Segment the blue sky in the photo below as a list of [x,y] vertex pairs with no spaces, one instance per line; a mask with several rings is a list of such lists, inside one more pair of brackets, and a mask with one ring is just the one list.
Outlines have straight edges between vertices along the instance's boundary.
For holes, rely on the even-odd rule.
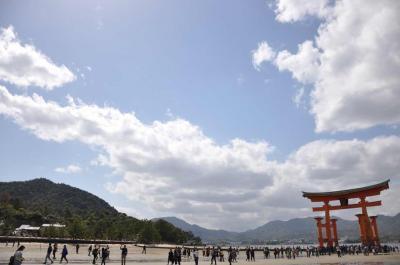
[[[337,42],[327,33],[319,33],[324,25],[336,26],[326,13],[349,23],[336,2],[319,1],[323,8],[311,6],[307,9],[288,3],[280,10],[286,1],[51,1],[10,1],[0,3],[0,27],[4,29],[11,27],[19,43],[32,46],[58,67],[65,66],[75,78],[48,89],[36,84],[22,85],[8,81],[6,75],[0,76],[0,85],[5,87],[12,97],[20,96],[31,99],[34,92],[48,102],[54,101],[62,108],[69,104],[66,96],[81,100],[83,105],[115,109],[122,113],[132,113],[143,124],[149,126],[155,121],[165,124],[176,121],[189,122],[188,130],[195,128],[221,152],[227,148],[238,161],[233,161],[234,166],[221,165],[216,153],[209,153],[209,162],[197,162],[196,151],[171,155],[161,162],[156,151],[148,150],[155,146],[159,151],[158,141],[149,144],[144,151],[149,160],[142,164],[131,167],[120,158],[138,146],[127,141],[128,152],[114,155],[115,147],[102,143],[85,142],[85,136],[55,139],[57,135],[45,136],[34,129],[44,125],[38,117],[34,125],[19,121],[16,115],[0,111],[1,146],[0,179],[8,181],[44,177],[76,186],[102,197],[112,205],[133,215],[147,218],[166,215],[175,215],[208,227],[227,227],[233,230],[241,230],[259,225],[273,219],[285,219],[297,216],[295,208],[301,207],[301,215],[310,215],[309,204],[301,199],[300,188],[316,189],[341,188],[372,183],[391,177],[394,184],[398,185],[399,177],[386,175],[400,169],[390,161],[385,164],[366,169],[364,160],[359,167],[319,168],[331,161],[301,160],[309,154],[318,157],[332,156],[336,158],[353,150],[352,144],[369,145],[372,151],[376,139],[397,143],[399,116],[392,110],[399,106],[398,79],[394,76],[385,76],[384,80],[393,80],[389,85],[380,84],[372,89],[393,92],[390,103],[384,96],[380,102],[367,102],[370,97],[382,98],[378,94],[364,87],[358,71],[357,58],[343,64],[349,66],[349,85],[341,93],[331,87],[332,83],[340,85],[343,80],[334,80],[339,73],[328,75],[325,69],[336,67],[337,63],[329,65],[329,51],[336,51],[326,43]],[[307,60],[303,61],[297,46],[310,39],[317,54],[318,76],[305,80],[294,76],[307,68]],[[185,177],[199,180],[199,176],[208,175],[201,170],[209,165],[211,174],[204,179],[218,179],[215,186],[210,181],[211,191],[199,190],[204,196],[216,197],[212,200],[204,199],[189,187],[196,187],[196,182],[179,185],[180,171],[194,175]],[[302,201],[296,207],[280,204],[283,186],[296,192],[296,184],[297,172],[284,173],[288,164],[303,167],[297,181],[315,184],[297,187],[296,200]],[[183,191],[168,198],[158,197],[159,190],[147,193],[146,188],[127,189],[131,184],[148,181],[154,184]],[[254,56],[261,43],[265,43],[274,52],[255,65]],[[247,180],[249,188],[260,179],[262,189],[239,189],[242,175],[247,172],[257,175]],[[249,143],[265,143],[269,148],[251,146],[237,151],[230,145],[233,138]],[[283,210],[273,214],[267,209],[262,213],[251,205],[265,203],[267,207],[281,206]],[[248,152],[261,157],[260,164],[255,165],[239,156]],[[216,209],[208,220],[198,217],[198,213],[208,208]],[[306,154],[299,152],[311,143],[324,145]],[[364,66],[375,62],[364,55],[371,50],[359,51]],[[241,194],[248,205],[234,204],[239,198],[230,198],[231,193]],[[376,42],[383,47],[388,44],[374,35],[368,36],[370,42]],[[317,153],[323,149],[332,150],[347,145],[336,154]],[[313,181],[315,167],[326,178]],[[108,163],[94,163],[99,154],[107,157]],[[384,213],[393,214],[400,209],[391,206],[384,209]],[[391,61],[389,72],[397,72],[399,64]],[[387,112],[373,117],[377,110],[391,105]],[[344,106],[336,112],[325,112],[336,104]],[[375,160],[373,152],[367,152],[359,157]],[[333,93],[329,96],[312,96],[314,91]],[[293,98],[303,89],[304,93],[297,105]],[[394,155],[386,159],[397,159],[400,149],[391,149]],[[179,159],[188,162],[184,169],[178,169]],[[372,23],[361,13],[365,27]],[[185,124],[179,123],[174,130],[185,130]],[[369,3],[362,6],[368,11],[375,8]],[[159,206],[158,200],[170,201],[168,205]],[[362,179],[347,180],[351,173]],[[238,218],[228,222],[224,218],[232,215]],[[60,135],[63,135],[63,122],[60,118]],[[381,143],[379,152],[388,153],[385,149]],[[321,121],[321,131],[317,129],[317,119]],[[384,9],[390,7],[385,1],[380,8]],[[188,143],[197,140],[186,135]],[[225,187],[226,182],[239,183],[235,185]],[[243,220],[249,221],[247,226],[241,226]],[[399,30],[388,28],[388,34]],[[263,184],[260,175],[269,180]],[[207,158],[208,149],[201,151]],[[285,58],[284,49],[291,53]],[[249,209],[240,214],[242,207]],[[376,80],[383,78],[377,73]],[[3,108],[12,108],[5,103]],[[342,100],[334,101],[335,96]]]

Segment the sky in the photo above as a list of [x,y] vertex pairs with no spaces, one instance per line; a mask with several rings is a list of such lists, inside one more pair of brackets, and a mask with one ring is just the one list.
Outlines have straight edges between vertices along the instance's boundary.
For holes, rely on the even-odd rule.
[[[104,199],[118,210],[139,218],[174,216],[205,227],[241,231],[253,228],[272,220],[312,216],[311,203],[302,197],[301,191],[327,191],[364,186],[390,179],[390,189],[380,195],[384,206],[369,209],[370,213],[393,215],[400,211],[400,153],[400,23],[396,23],[400,14],[400,1],[261,0],[147,1],[16,1],[0,2],[0,181],[26,180],[42,177],[86,190]],[[353,219],[358,210],[345,210],[333,214],[344,218]]]

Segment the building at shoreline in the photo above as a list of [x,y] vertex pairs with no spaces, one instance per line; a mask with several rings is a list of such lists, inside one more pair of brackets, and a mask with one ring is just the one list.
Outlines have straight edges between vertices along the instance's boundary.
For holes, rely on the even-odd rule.
[[33,226],[26,224],[22,224],[20,227],[16,228],[13,234],[17,236],[40,236],[42,231],[49,228],[60,229],[65,228],[66,226],[62,224],[54,223],[56,224],[43,224],[40,226]]

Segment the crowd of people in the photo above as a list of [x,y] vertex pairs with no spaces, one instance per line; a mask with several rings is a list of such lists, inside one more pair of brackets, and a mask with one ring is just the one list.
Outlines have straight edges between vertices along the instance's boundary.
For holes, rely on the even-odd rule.
[[[53,261],[56,260],[56,254],[58,250],[58,244],[56,243],[53,244],[49,243],[46,254],[45,259],[43,264],[48,264],[49,260],[51,263],[51,264],[55,262]],[[62,250],[61,253],[60,264],[64,259],[68,264],[67,254],[68,256],[68,250],[66,245],[64,245]]]
[[[263,259],[284,259],[295,259],[299,257],[317,257],[327,255],[336,255],[341,258],[344,255],[368,255],[372,254],[376,255],[382,253],[386,254],[399,252],[399,247],[387,245],[375,246],[370,247],[358,245],[341,245],[343,246],[329,247],[323,247],[323,248],[312,246],[302,247],[298,246],[264,247],[251,247],[249,246],[244,249],[230,247],[224,249],[217,246],[210,246],[202,248],[202,253],[203,261],[207,261],[211,264],[217,264],[217,261],[221,262],[225,262],[225,252],[227,255],[227,261],[231,264],[238,261],[240,252],[244,250],[245,256],[242,258],[250,262],[255,262],[256,258],[255,252],[262,252]],[[168,254],[167,265],[171,264],[180,264],[183,258],[187,261],[191,260],[191,250],[195,264],[197,265],[199,260],[199,252],[196,247],[192,249],[176,247],[175,249],[170,249]]]
[[384,254],[391,253],[399,252],[399,247],[397,246],[384,245],[376,246],[368,246],[356,245],[344,245],[333,247],[318,247],[312,246],[302,247],[298,246],[286,247],[279,247],[271,248],[265,247],[263,250],[265,260],[266,259],[273,255],[275,259],[283,258],[294,259],[299,256],[306,257],[317,257],[325,255],[332,255],[336,254],[338,257],[342,257],[344,255],[358,255],[362,254],[364,255],[384,253]]
[[[212,265],[218,262],[225,262],[225,256],[230,265],[238,261],[240,252],[244,251],[244,260],[250,262],[254,262],[256,257],[255,252],[262,252],[263,259],[295,259],[299,257],[318,257],[326,255],[336,255],[339,257],[346,255],[376,255],[381,253],[386,254],[399,252],[399,245],[393,245],[367,246],[357,245],[339,245],[335,247],[295,246],[266,247],[251,247],[249,246],[244,249],[237,247],[222,248],[218,246],[211,246],[203,247],[201,252],[204,261],[208,262]],[[167,265],[180,265],[182,261],[191,261],[193,257],[194,265],[199,265],[199,249],[196,247],[176,247],[169,250],[167,260]],[[100,260],[100,265],[105,265],[110,259],[110,246],[89,245],[88,250],[88,255],[92,264],[97,264]],[[45,258],[43,264],[53,264],[57,259],[58,243],[49,243],[46,252]],[[21,244],[10,258],[9,265],[21,265],[24,260],[23,253],[26,247]],[[120,248],[121,265],[126,265],[126,261],[128,253],[128,249],[126,245],[121,245]],[[68,264],[68,250],[67,245],[63,245],[59,262],[60,264],[64,261]],[[75,252],[79,255],[79,244],[75,244]],[[142,254],[146,254],[146,245],[142,249]]]

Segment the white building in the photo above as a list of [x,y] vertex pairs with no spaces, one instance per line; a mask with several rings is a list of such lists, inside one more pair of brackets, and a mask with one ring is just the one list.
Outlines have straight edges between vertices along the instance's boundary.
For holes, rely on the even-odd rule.
[[36,227],[28,225],[24,225],[24,224],[19,227],[15,229],[14,234],[14,235],[19,236],[39,236],[39,233],[40,227]]
[[65,228],[66,226],[62,224],[54,223],[56,224],[42,224],[42,227],[45,228],[53,227],[56,228]]

